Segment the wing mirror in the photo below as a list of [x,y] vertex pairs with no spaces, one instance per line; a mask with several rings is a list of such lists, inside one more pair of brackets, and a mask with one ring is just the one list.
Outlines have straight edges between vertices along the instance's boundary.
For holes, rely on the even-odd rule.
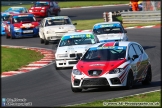
[[77,23],[72,24],[75,25],[77,25]]
[[132,60],[134,60],[140,56],[137,55],[133,55]]
[[127,33],[126,29],[125,31],[124,29],[124,33]]

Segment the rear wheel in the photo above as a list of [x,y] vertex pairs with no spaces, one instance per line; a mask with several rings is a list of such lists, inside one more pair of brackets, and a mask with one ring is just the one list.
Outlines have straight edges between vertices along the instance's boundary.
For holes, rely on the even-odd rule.
[[150,67],[147,71],[147,74],[145,80],[142,81],[143,86],[144,85],[147,85],[151,83],[152,77],[152,72]]
[[74,92],[81,92],[83,90],[78,88],[73,88],[71,84],[71,90]]
[[55,15],[55,16],[59,16],[60,15],[60,11],[58,11]]
[[132,89],[133,87],[133,83],[134,79],[133,78],[133,73],[131,72],[129,72],[127,77],[127,81],[126,84],[125,89]]

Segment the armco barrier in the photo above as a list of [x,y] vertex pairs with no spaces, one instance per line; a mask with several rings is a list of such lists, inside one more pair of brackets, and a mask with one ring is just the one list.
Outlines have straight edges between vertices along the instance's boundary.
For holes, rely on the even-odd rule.
[[161,22],[161,12],[159,11],[131,11],[127,12],[121,12],[122,20],[123,18],[123,23],[144,23],[157,22]]

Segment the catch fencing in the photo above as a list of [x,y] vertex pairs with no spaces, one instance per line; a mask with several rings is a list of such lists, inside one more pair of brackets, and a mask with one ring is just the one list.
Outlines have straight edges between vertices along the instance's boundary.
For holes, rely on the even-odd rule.
[[161,9],[161,1],[160,1],[146,0],[142,2],[143,8],[142,10],[145,11],[157,11]]

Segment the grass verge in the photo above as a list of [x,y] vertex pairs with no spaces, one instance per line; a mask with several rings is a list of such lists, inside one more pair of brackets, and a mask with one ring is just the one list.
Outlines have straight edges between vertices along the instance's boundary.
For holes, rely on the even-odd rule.
[[[123,4],[127,4],[130,2],[126,1],[98,1],[100,2],[94,1],[96,2],[92,1],[73,1],[69,2],[70,1],[66,2],[58,2],[59,6],[62,8],[78,7],[83,6],[95,6],[104,5],[108,5]],[[6,10],[10,7],[12,6],[1,6],[1,11],[5,11]],[[31,4],[27,5],[16,5],[18,6],[22,6],[27,8],[28,9],[33,5]]]
[[38,52],[37,52],[30,50],[23,49],[17,48],[7,48],[1,47],[2,54],[1,55],[1,60],[2,66],[1,73],[4,72],[9,71],[13,71],[25,65],[27,65],[32,62],[35,61],[37,61],[43,58],[44,56]]
[[[76,22],[78,24],[76,26],[77,30],[82,30],[93,29],[91,28],[95,25],[94,24],[101,22],[105,22],[104,21],[103,17],[102,19],[98,19],[88,20],[77,20],[72,22]],[[123,24],[124,27],[128,27],[139,26],[143,26],[152,25],[161,24],[159,22],[155,23],[153,22],[149,22],[151,23],[143,24]],[[122,22],[122,20],[121,16],[117,16],[119,17],[115,17],[114,16],[113,21],[118,21]]]
[[[144,106],[150,107],[147,104],[148,102],[150,106],[152,104],[153,107],[157,106],[161,106],[161,91],[156,91],[158,92],[153,92],[145,94],[143,94],[132,96],[128,96],[121,98],[117,98],[109,100],[103,100],[91,102],[90,103],[82,104],[71,106],[69,107],[88,107],[86,106],[91,107],[104,107],[102,106],[111,107],[117,107],[121,106],[125,107],[127,106],[129,107],[132,106],[130,107],[137,106],[135,107],[139,106],[143,106],[141,105],[143,104],[139,105],[141,104],[136,105],[138,101],[138,103],[142,102],[141,103],[145,102],[146,104],[143,105]],[[130,104],[132,101],[132,105]],[[133,104],[134,102],[134,106]]]

